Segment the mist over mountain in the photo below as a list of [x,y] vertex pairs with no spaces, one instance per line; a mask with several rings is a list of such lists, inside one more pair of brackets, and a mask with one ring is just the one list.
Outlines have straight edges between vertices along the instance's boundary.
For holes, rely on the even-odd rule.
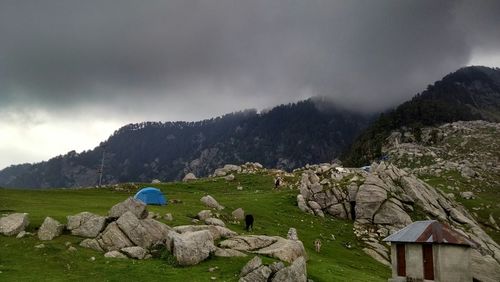
[[383,142],[389,135],[391,131],[404,127],[411,128],[419,137],[418,133],[423,126],[429,126],[458,121],[483,120],[495,122],[500,122],[500,69],[480,66],[473,66],[460,69],[453,73],[447,75],[442,79],[428,86],[426,90],[394,109],[381,114],[379,118],[356,139],[349,150],[343,154],[342,159],[347,165],[358,166],[365,165],[380,157]]
[[219,117],[197,122],[147,122],[136,124],[130,124],[119,129],[107,140],[94,149],[80,153],[73,151],[41,163],[10,166],[0,172],[0,185],[7,187],[30,188],[67,187],[79,187],[92,186],[98,183],[99,168],[104,154],[103,183],[108,184],[135,181],[149,182],[153,179],[168,180],[180,180],[187,172],[192,172],[199,176],[205,176],[212,173],[214,169],[228,163],[260,162],[263,166],[289,170],[303,166],[308,163],[329,162],[336,158],[368,124],[370,116],[341,109],[326,100],[317,98],[286,105],[281,105],[261,113],[251,110],[233,113]]

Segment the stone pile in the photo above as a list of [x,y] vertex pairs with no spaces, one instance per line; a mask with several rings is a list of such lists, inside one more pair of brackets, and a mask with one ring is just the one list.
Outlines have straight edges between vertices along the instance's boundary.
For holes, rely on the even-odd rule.
[[[473,251],[473,267],[474,277],[478,278],[496,274],[500,279],[500,246],[487,235],[465,208],[448,197],[438,190],[393,165],[383,163],[371,165],[370,174],[360,169],[338,169],[336,165],[324,165],[311,166],[303,172],[300,184],[300,193],[297,197],[298,206],[302,211],[321,216],[326,214],[345,219],[355,220],[355,235],[366,244],[365,252],[384,264],[389,265],[389,249],[381,240],[387,236],[412,222],[411,215],[416,213],[429,219],[437,219],[450,225],[465,236],[478,244],[478,248]],[[485,270],[485,264],[479,261],[489,262],[489,269]]]

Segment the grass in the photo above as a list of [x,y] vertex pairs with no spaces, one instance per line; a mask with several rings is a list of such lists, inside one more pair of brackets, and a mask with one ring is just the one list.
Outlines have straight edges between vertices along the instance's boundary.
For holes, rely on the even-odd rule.
[[[161,207],[153,206],[148,209],[161,214],[172,213],[174,221],[166,223],[172,226],[190,224],[193,216],[199,211],[205,208],[199,200],[204,194],[210,194],[226,207],[219,215],[224,219],[229,219],[231,211],[240,207],[255,217],[254,231],[250,234],[278,235],[285,237],[290,227],[295,227],[306,248],[308,255],[308,276],[315,281],[386,281],[390,274],[390,269],[377,262],[362,252],[362,246],[353,235],[351,222],[329,218],[319,218],[301,212],[296,206],[295,199],[297,192],[287,189],[277,191],[272,189],[273,181],[270,175],[237,175],[234,181],[228,182],[223,179],[204,179],[188,183],[172,183],[157,185],[152,185],[162,190],[170,200],[175,199],[182,202]],[[237,281],[240,269],[252,256],[244,258],[211,258],[193,267],[176,267],[168,257],[141,261],[109,259],[97,252],[77,246],[82,238],[65,234],[51,241],[43,242],[46,248],[38,249],[33,247],[41,243],[35,236],[18,239],[11,237],[0,236],[0,281],[158,281],[162,280],[177,281],[211,281],[211,277],[215,277],[217,281]],[[133,195],[135,191],[119,191],[108,189],[87,189],[71,190],[65,189],[34,191],[24,190],[0,189],[0,213],[21,212],[28,212],[31,220],[28,231],[35,232],[47,215],[65,223],[67,216],[83,211],[88,211],[105,215],[111,206]],[[321,253],[314,252],[313,240],[322,237],[323,245]],[[225,220],[229,228],[241,234],[245,234],[242,224],[232,224]],[[77,252],[68,252],[65,242],[70,242],[77,248]],[[347,242],[352,242],[352,248],[348,249],[343,246]],[[220,268],[212,273],[207,270],[216,266]],[[235,189],[239,185],[244,186],[242,191]],[[335,235],[336,240],[331,240],[331,235]],[[268,262],[273,260],[265,258]]]

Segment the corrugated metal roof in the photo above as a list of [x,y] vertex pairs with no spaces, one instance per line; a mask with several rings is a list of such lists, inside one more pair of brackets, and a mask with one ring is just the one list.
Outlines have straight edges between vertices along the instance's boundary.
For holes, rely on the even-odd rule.
[[411,224],[384,239],[383,241],[390,242],[426,243],[452,244],[459,245],[475,246],[475,244],[456,231],[452,229],[447,225],[434,220],[429,220],[425,221],[418,221]]

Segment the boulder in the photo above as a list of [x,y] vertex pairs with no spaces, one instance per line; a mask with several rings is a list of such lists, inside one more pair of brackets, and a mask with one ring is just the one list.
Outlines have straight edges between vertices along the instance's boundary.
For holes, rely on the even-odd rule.
[[470,191],[465,191],[467,192],[460,192],[460,196],[464,199],[474,199],[475,197],[474,193]]
[[362,250],[367,254],[379,262],[387,266],[391,267],[391,263],[385,258],[377,252],[375,250],[368,248],[363,248]]
[[201,211],[197,214],[197,218],[200,220],[204,220],[208,218],[212,217],[212,212],[209,210],[203,210]]
[[309,214],[314,214],[314,212],[310,209],[305,200],[303,195],[299,194],[298,196],[297,194],[297,201],[299,209],[303,211],[304,212],[311,213]]
[[279,260],[291,263],[292,262],[299,257],[306,257],[305,249],[302,242],[298,240],[290,240],[278,237],[278,241],[269,246],[258,250],[253,252],[255,253],[272,257],[279,259]]
[[163,242],[167,235],[170,228],[166,225],[153,219],[144,219],[140,220],[130,211],[126,211],[116,222],[119,227],[128,238],[136,245],[145,248],[149,248],[153,245]]
[[471,268],[472,276],[479,281],[489,282],[500,281],[500,266],[495,259],[488,255],[483,255],[476,250],[473,249],[471,252]]
[[89,239],[84,239],[79,245],[82,247],[89,248],[100,252],[104,252],[104,251],[96,239],[91,239],[87,238]]
[[399,206],[390,200],[384,203],[376,213],[373,219],[373,224],[391,224],[395,226],[400,226],[402,227],[412,223],[411,217]]
[[14,213],[0,218],[0,234],[2,234],[8,236],[13,236],[25,230],[29,223],[28,214],[26,213]]
[[225,223],[221,220],[216,218],[208,218],[205,220],[205,224],[210,225],[214,225],[218,226],[225,227]]
[[105,226],[106,218],[89,212],[82,212],[73,216],[67,216],[67,229],[71,231],[72,235],[91,238],[95,238],[104,227]]
[[104,254],[104,257],[108,258],[112,258],[127,259],[127,256],[123,254],[118,251],[114,250],[115,251],[111,251]]
[[273,244],[277,242],[279,237],[274,237],[262,235],[250,235],[246,236],[236,236],[223,241],[219,243],[219,246],[223,248],[228,248],[237,250],[242,251],[251,251],[264,248]]
[[286,267],[278,271],[273,278],[273,282],[307,282],[307,272],[306,261],[304,257],[299,257],[288,267]]
[[239,278],[239,282],[267,282],[269,277],[272,273],[271,269],[268,266],[262,265],[261,266],[249,273],[244,277]]
[[130,197],[124,201],[117,204],[112,207],[109,212],[109,217],[114,218],[119,218],[125,213],[129,211],[133,213],[138,219],[142,219],[147,218],[148,214],[145,203],[139,200]]
[[234,174],[231,174],[226,176],[223,178],[227,181],[233,181],[235,178]]
[[208,195],[205,196],[200,199],[200,200],[202,203],[211,208],[218,209],[216,210],[221,210],[225,208],[219,204],[212,196]]
[[244,220],[245,218],[245,213],[243,209],[241,208],[237,208],[239,209],[234,210],[232,213],[233,218],[236,220]]
[[207,230],[202,230],[204,231],[188,232],[180,235],[173,238],[173,254],[177,260],[179,264],[184,266],[191,265],[195,265],[209,257],[210,253],[212,253],[216,250],[211,233]]
[[134,245],[126,235],[121,231],[116,222],[111,222],[113,223],[109,224],[99,237],[97,240],[102,248],[107,251],[119,250],[126,247],[130,247]]
[[154,179],[150,182],[153,184],[160,184],[161,182],[161,181],[157,179]]
[[128,257],[137,259],[141,260],[145,258],[148,253],[149,252],[145,249],[141,247],[137,246],[131,246],[133,247],[128,247],[120,249],[122,250],[120,251],[128,256]]
[[244,253],[236,250],[228,249],[216,248],[214,255],[218,257],[245,257],[248,256]]
[[241,270],[240,273],[240,277],[244,277],[245,276],[259,267],[262,266],[262,261],[260,257],[256,256],[249,261],[247,263]]
[[197,178],[194,173],[189,173],[185,175],[182,181],[184,182],[193,181],[191,180],[196,180]]
[[56,237],[61,235],[62,232],[65,226],[56,220],[50,217],[46,217],[44,221],[38,231],[38,238],[41,240],[51,240]]
[[214,225],[185,225],[183,226],[178,226],[174,227],[174,230],[178,233],[182,234],[182,233],[199,231],[204,230],[208,230],[211,234],[214,239],[214,240],[218,240],[222,238],[230,238],[238,235],[237,233],[225,227],[218,226]]
[[374,185],[366,184],[366,181],[365,184],[361,185],[356,196],[356,205],[355,207],[356,219],[362,219],[366,220],[371,221],[375,213],[380,207],[383,202],[387,199],[387,192],[382,188],[378,186]]
[[294,228],[290,228],[287,234],[287,239],[292,240],[298,240],[297,230]]
[[171,213],[168,213],[164,215],[163,218],[164,220],[169,221],[173,221],[173,217]]

